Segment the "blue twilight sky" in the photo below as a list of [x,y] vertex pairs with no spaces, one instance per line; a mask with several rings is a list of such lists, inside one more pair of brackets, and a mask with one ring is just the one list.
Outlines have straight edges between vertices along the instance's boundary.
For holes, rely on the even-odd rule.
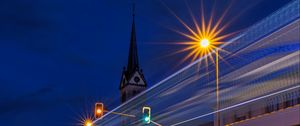
[[[55,126],[76,125],[79,115],[90,111],[95,101],[104,101],[109,110],[119,105],[119,92],[118,88],[123,66],[127,65],[127,59],[132,19],[131,0],[0,0],[0,7],[0,105],[0,126],[16,126],[20,125],[37,126]],[[188,32],[161,2],[163,2],[189,25],[193,25],[185,1],[186,1],[196,16],[200,15],[201,0],[136,0],[136,26],[140,64],[144,71],[147,82],[151,86],[179,69],[188,63],[177,65],[185,53],[168,57],[163,57],[183,47],[179,46],[161,45],[160,43],[188,40],[167,28],[173,28],[184,32]],[[235,0],[231,1],[219,0],[214,1],[204,0],[205,14],[215,5],[216,19],[232,3],[224,22],[235,19],[225,32],[242,31],[286,4],[292,0]]]

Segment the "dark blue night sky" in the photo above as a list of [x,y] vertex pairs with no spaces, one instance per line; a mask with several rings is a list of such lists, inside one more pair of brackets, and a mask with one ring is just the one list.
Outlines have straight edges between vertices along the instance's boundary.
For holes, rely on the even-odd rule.
[[[79,115],[90,111],[95,101],[103,101],[110,110],[119,104],[119,84],[123,66],[127,65],[127,59],[132,19],[131,0],[0,0],[0,7],[0,105],[0,126],[17,126],[21,125],[36,126],[55,126],[76,125]],[[177,65],[184,54],[161,58],[181,48],[177,46],[163,45],[158,43],[177,41],[187,39],[166,28],[170,27],[184,32],[188,32],[170,13],[160,0],[136,0],[136,26],[138,46],[140,65],[143,69],[147,81],[150,87],[188,63]],[[230,1],[216,0],[216,19],[232,1],[233,4],[224,22],[235,19],[226,32],[241,31],[245,29],[283,6],[292,0],[240,0]],[[164,0],[163,2],[184,20],[188,24],[192,24],[188,9],[183,0]],[[186,0],[196,15],[200,15],[200,0]],[[204,0],[206,12],[214,5],[210,0]]]

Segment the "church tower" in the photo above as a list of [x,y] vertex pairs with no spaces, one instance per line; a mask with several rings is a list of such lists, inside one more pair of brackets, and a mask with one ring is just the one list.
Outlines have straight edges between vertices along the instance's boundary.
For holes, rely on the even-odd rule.
[[136,37],[135,25],[134,16],[135,16],[134,11],[134,6],[133,9],[133,18],[131,36],[129,49],[128,62],[127,67],[124,67],[123,70],[120,83],[120,87],[119,87],[121,94],[121,102],[123,103],[135,96],[146,89],[147,85],[147,84],[144,77],[143,72],[139,65],[138,56],[137,44]]

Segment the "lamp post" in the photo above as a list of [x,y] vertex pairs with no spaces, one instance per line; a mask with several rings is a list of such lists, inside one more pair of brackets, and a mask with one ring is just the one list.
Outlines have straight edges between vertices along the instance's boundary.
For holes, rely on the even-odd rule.
[[[218,59],[219,53],[217,48],[215,52],[216,56],[216,66],[215,64],[216,68],[216,91],[217,105],[216,107],[217,111],[220,109],[219,96],[219,60]],[[217,118],[216,116],[217,120],[217,126],[220,126],[220,114],[221,113],[217,112]]]
[[[218,48],[215,47],[215,56],[216,58],[215,63],[216,83],[216,103],[217,101],[216,106],[216,111],[220,110],[219,109],[220,106],[219,101],[219,58],[218,60],[219,55]],[[200,47],[204,49],[209,48],[207,47],[211,46],[211,43],[209,39],[204,38],[204,40],[203,38],[200,42]],[[217,126],[220,126],[220,113],[218,112],[216,114]]]

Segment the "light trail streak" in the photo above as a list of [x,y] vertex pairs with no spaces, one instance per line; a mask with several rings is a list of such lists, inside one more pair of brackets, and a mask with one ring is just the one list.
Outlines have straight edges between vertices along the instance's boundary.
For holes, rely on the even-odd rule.
[[151,120],[152,123],[158,126],[162,126],[162,125],[158,123]]
[[[137,116],[133,115],[127,114],[116,112],[111,112],[113,111],[109,112],[112,114],[124,116],[135,118]],[[104,111],[107,112],[109,111]]]
[[[164,82],[177,75],[178,74],[179,74],[186,69],[187,69],[196,64],[197,63],[199,63],[197,62],[203,59],[200,59],[196,61],[185,67],[181,69],[177,72],[173,74],[167,78],[161,81],[155,85],[139,95],[133,98],[127,102],[121,105],[114,109],[115,110],[119,109],[121,107],[128,105],[128,103],[138,99],[139,97],[140,99],[140,96],[146,93],[148,93],[148,91],[150,91],[161,85],[164,85]],[[265,36],[257,37],[260,39],[254,40],[250,40],[254,42],[252,43],[257,43],[254,41],[260,41],[269,36],[271,35],[269,35]],[[237,50],[237,52],[236,53],[240,51],[243,51],[241,50]],[[223,109],[220,111],[224,111]],[[107,115],[106,113],[105,117]],[[283,28],[278,28],[281,29]]]
[[[183,72],[193,66],[196,65],[204,59],[206,57],[201,57],[203,58],[200,58],[192,63],[179,70],[173,74],[164,79],[151,87],[143,92],[140,93],[136,96],[130,99],[124,103],[119,106],[108,112],[103,116],[101,117],[103,118],[109,115],[110,114],[112,114],[112,112],[117,110],[124,106],[125,106],[134,100],[135,100],[141,96],[145,94],[159,86],[163,84],[170,79]],[[233,38],[221,46],[220,48],[222,48],[228,45],[244,36],[244,34],[240,34],[242,35],[238,35],[237,37]],[[97,119],[93,121],[93,124],[97,123],[96,122],[101,120],[102,119]],[[214,51],[210,53],[215,53]]]
[[221,109],[217,111],[212,112],[202,115],[189,119],[188,120],[182,121],[178,123],[170,125],[171,126],[175,126],[183,124],[194,120],[208,116],[214,114],[228,110],[234,108],[250,103],[263,99],[269,97],[282,93],[288,91],[295,89],[300,88],[300,85],[299,85],[297,86],[296,86],[286,89],[279,91],[263,96],[250,100],[244,102],[228,107]]
[[[200,58],[192,63],[179,70],[173,74],[164,79],[151,87],[143,92],[140,93],[136,96],[130,99],[124,103],[119,106],[108,112],[103,116],[101,117],[103,118],[109,115],[110,114],[112,114],[112,112],[117,110],[133,101],[134,100],[145,94],[159,86],[163,84],[170,79],[183,72],[193,66],[196,65],[204,59],[206,57],[201,57],[203,58]],[[233,38],[224,44],[220,46],[222,47],[219,48],[222,48],[228,45],[244,36],[244,34],[240,34],[242,35],[238,35],[237,37]],[[97,119],[93,121],[93,124],[97,123],[96,122],[101,120],[102,119]],[[214,51],[210,53],[215,53]]]

